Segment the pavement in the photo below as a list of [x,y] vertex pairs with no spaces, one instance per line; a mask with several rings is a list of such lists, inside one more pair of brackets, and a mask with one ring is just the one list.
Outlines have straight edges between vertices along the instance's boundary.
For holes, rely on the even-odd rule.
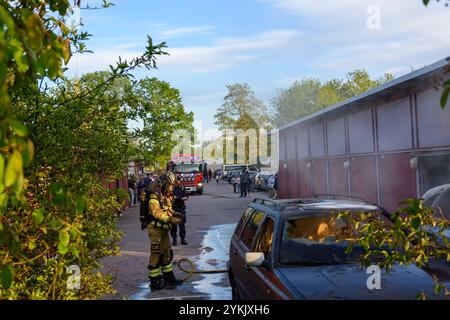
[[[226,273],[218,274],[196,274],[174,290],[167,289],[160,291],[152,292],[148,286],[148,264],[150,248],[150,244],[147,232],[140,229],[139,214],[139,207],[126,210],[119,221],[118,228],[124,233],[120,245],[121,256],[115,257],[108,257],[101,260],[103,267],[102,272],[109,272],[116,276],[113,286],[117,290],[117,295],[104,297],[104,299],[121,299],[144,300],[173,299],[177,300],[202,299],[225,300],[231,299],[231,291]],[[181,258],[185,257],[193,261],[196,269],[209,270],[226,269],[230,239],[235,227],[246,207],[256,197],[266,197],[266,193],[252,193],[246,198],[240,199],[238,195],[233,193],[232,187],[223,180],[218,184],[214,181],[206,185],[202,196],[192,195],[187,202],[187,221],[186,225],[188,246],[173,246],[175,273],[180,278],[187,276],[177,268],[176,264]],[[189,268],[189,264],[185,268]]]

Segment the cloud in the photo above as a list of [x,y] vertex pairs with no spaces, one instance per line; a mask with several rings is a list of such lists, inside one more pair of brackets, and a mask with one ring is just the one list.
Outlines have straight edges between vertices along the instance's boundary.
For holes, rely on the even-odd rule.
[[206,46],[181,47],[169,49],[170,56],[164,57],[160,60],[160,69],[181,72],[204,73],[217,71],[234,67],[245,62],[253,61],[267,56],[275,50],[288,46],[300,36],[301,32],[293,30],[275,30],[247,37],[217,38],[211,45]]
[[[158,68],[162,71],[181,73],[208,73],[231,68],[247,62],[265,58],[275,51],[291,45],[301,36],[301,32],[293,30],[276,30],[245,37],[238,37],[218,38],[212,41],[210,45],[201,46],[171,47],[167,49],[170,55],[158,58]],[[77,69],[79,74],[90,72],[97,70],[104,70],[108,69],[108,65],[115,64],[119,56],[125,59],[131,59],[142,54],[143,50],[138,49],[135,42],[123,43],[104,49],[94,50],[94,54],[84,54],[74,57],[68,66],[72,70]]]
[[[301,59],[307,59],[317,71],[331,69],[335,75],[338,70],[344,71],[359,67],[364,67],[372,71],[379,72],[386,70],[392,70],[401,74],[410,71],[410,66],[428,64],[445,57],[450,54],[450,29],[448,23],[450,16],[450,9],[445,8],[442,3],[434,3],[426,8],[421,1],[401,0],[394,1],[386,0],[340,0],[337,6],[336,1],[328,0],[305,1],[301,0],[260,0],[282,11],[299,17],[303,25],[307,26],[303,41],[311,47]],[[373,17],[373,13],[367,10],[374,5],[379,12],[380,29],[370,29],[367,25],[369,18]]]
[[159,37],[163,39],[167,39],[185,37],[200,36],[207,35],[211,35],[215,34],[215,27],[213,26],[197,26],[195,27],[182,27],[170,29],[165,30],[158,32]]
[[67,67],[69,68],[69,74],[72,74],[80,76],[83,74],[91,72],[109,70],[109,65],[115,66],[120,56],[124,60],[130,60],[143,54],[144,49],[140,50],[132,50],[132,46],[121,45],[120,47],[112,47],[108,49],[102,50],[95,50],[94,53],[89,53],[77,54],[72,57]]

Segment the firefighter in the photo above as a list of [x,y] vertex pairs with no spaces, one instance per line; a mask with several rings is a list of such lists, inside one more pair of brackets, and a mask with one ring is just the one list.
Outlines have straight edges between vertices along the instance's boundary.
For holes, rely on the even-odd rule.
[[173,255],[170,242],[170,232],[172,224],[177,225],[181,224],[182,220],[179,214],[173,211],[172,207],[173,195],[173,191],[177,178],[172,172],[168,171],[162,178],[159,184],[155,183],[146,188],[145,200],[141,212],[141,220],[143,229],[147,228],[150,239],[151,247],[149,263],[148,267],[149,271],[150,285],[153,290],[159,290],[164,289],[165,285],[179,285],[183,283],[174,276],[172,261]]
[[183,186],[178,181],[178,185],[174,188],[174,192],[173,209],[177,212],[181,213],[183,215],[182,222],[179,226],[175,225],[172,226],[171,232],[172,240],[173,238],[172,246],[177,246],[177,229],[179,229],[179,233],[181,240],[181,245],[188,245],[185,239],[186,235],[186,226],[185,228],[186,220],[186,205],[185,203],[188,199],[188,194]]

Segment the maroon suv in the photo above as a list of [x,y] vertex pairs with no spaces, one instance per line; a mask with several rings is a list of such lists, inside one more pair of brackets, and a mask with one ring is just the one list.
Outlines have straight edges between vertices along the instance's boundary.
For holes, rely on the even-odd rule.
[[303,199],[277,201],[257,198],[246,210],[239,222],[231,240],[228,273],[234,300],[309,299],[317,300],[326,299],[414,299],[421,293],[425,293],[428,298],[444,298],[435,295],[433,278],[423,270],[414,265],[406,266],[395,265],[389,273],[378,272],[381,282],[381,287],[375,288],[369,285],[371,273],[360,266],[359,257],[365,252],[363,248],[356,246],[350,254],[345,253],[349,245],[348,240],[354,233],[350,223],[343,219],[337,219],[338,212],[347,211],[357,213],[366,212],[379,213],[379,218],[391,223],[380,208],[361,202],[337,200]]

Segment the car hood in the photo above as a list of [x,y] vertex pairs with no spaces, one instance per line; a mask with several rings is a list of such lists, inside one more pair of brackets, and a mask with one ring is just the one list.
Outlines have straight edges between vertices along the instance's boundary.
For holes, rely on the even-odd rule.
[[373,299],[390,300],[402,299],[400,300],[416,299],[421,292],[425,293],[428,299],[444,298],[434,294],[434,282],[431,276],[424,271],[414,265],[408,266],[394,266],[390,273],[382,271],[381,278],[381,290],[369,290],[367,286],[367,281],[371,275],[366,273],[365,269],[355,264],[347,264],[345,265],[305,267],[283,267],[278,269],[281,278],[284,278],[298,298],[315,300],[332,299],[369,300]]

